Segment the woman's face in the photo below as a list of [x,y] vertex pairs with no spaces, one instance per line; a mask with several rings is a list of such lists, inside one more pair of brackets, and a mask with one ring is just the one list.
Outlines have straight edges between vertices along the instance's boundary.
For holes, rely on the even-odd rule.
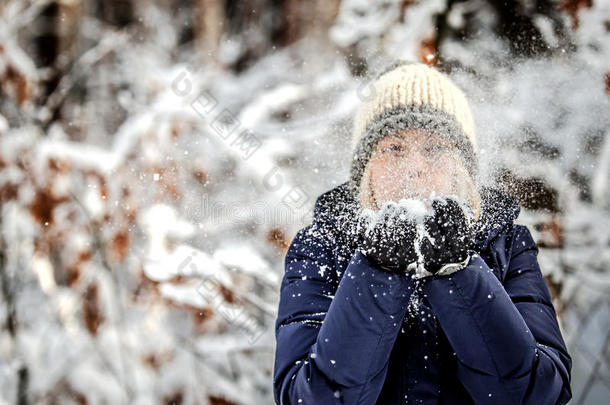
[[472,186],[463,183],[472,181],[455,147],[441,137],[435,136],[429,132],[417,130],[407,130],[384,138],[378,143],[369,162],[372,195],[379,208],[386,201],[398,201],[402,198],[414,198],[427,199],[434,195],[439,196],[453,194],[464,196],[466,191],[462,188]]

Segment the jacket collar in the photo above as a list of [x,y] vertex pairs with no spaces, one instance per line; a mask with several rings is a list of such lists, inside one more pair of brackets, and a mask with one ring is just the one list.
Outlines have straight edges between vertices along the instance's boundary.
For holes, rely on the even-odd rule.
[[481,215],[475,224],[477,231],[475,242],[481,250],[485,249],[495,237],[505,229],[510,228],[519,215],[520,211],[520,204],[517,198],[498,188],[484,186],[479,189],[482,209]]

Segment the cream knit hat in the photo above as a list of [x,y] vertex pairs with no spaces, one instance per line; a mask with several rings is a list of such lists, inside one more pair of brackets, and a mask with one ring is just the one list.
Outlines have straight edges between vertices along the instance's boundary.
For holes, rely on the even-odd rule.
[[397,61],[390,65],[369,84],[367,90],[368,96],[361,103],[354,118],[352,137],[352,145],[353,157],[350,172],[350,178],[354,193],[358,196],[361,182],[369,179],[363,179],[367,174],[366,166],[377,143],[384,137],[406,129],[418,129],[430,131],[451,141],[460,152],[466,168],[474,182],[477,177],[476,141],[474,123],[467,99],[462,91],[445,75],[436,69],[425,64],[405,61]]

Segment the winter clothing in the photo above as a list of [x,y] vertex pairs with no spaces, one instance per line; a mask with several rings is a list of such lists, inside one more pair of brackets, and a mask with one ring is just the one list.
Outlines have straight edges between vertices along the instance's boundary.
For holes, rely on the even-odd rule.
[[373,264],[380,268],[393,272],[406,271],[409,264],[417,260],[416,253],[414,247],[414,242],[416,235],[416,223],[407,216],[406,208],[393,204],[381,213],[383,217],[377,221],[369,232],[364,231],[368,225],[366,219],[363,224],[361,232],[365,232],[363,239],[362,251]]
[[477,179],[477,166],[476,153],[477,143],[473,118],[465,95],[448,77],[432,67],[421,63],[412,63],[405,61],[399,61],[391,66],[369,85],[369,94],[361,103],[355,115],[352,134],[352,146],[353,156],[350,174],[353,189],[359,189],[360,184],[367,184],[367,163],[379,140],[388,135],[404,129],[419,129],[433,132],[437,136],[442,136],[451,141],[460,153],[472,178]]
[[274,395],[277,404],[472,404],[564,404],[571,398],[570,375],[572,362],[559,329],[550,295],[537,262],[538,249],[527,227],[513,223],[520,210],[518,202],[509,195],[494,189],[482,189],[483,210],[475,242],[477,254],[473,255],[465,268],[447,276],[432,276],[416,280],[404,274],[391,274],[376,267],[357,248],[362,241],[354,237],[351,227],[357,207],[352,188],[346,182],[321,195],[316,200],[313,223],[298,231],[287,252],[275,333],[277,342],[274,372]]
[[424,266],[429,273],[436,274],[445,264],[462,262],[469,256],[469,252],[473,245],[475,236],[469,213],[458,201],[452,198],[447,198],[446,200],[436,199],[432,202],[432,207],[434,211],[434,215],[426,219],[425,224],[426,231],[434,242],[434,245],[429,238],[422,239],[420,250],[425,261]]

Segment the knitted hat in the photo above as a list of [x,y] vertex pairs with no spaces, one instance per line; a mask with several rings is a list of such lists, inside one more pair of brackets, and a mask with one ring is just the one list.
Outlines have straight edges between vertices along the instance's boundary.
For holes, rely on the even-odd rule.
[[375,78],[368,88],[370,94],[361,103],[354,118],[352,141],[353,156],[350,171],[350,183],[357,196],[360,191],[360,185],[364,182],[363,176],[368,176],[367,164],[378,142],[384,137],[406,129],[418,129],[429,131],[450,141],[458,150],[473,181],[477,180],[476,138],[473,118],[465,95],[448,77],[436,69],[425,64],[405,61],[397,61],[390,65]]

